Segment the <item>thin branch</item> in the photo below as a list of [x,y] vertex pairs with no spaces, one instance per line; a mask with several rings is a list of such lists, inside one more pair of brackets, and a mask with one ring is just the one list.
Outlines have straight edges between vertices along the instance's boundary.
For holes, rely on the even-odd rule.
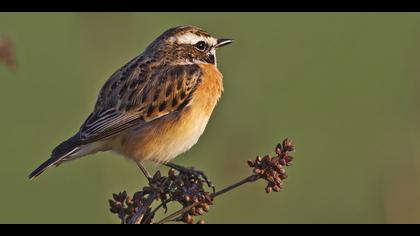
[[[182,222],[190,224],[194,223],[193,217],[205,214],[213,204],[213,200],[217,197],[233,190],[247,183],[252,183],[262,179],[267,183],[265,190],[267,193],[278,192],[283,188],[283,180],[287,178],[285,167],[291,165],[293,157],[288,154],[295,149],[290,139],[286,139],[275,147],[275,156],[266,155],[263,157],[257,156],[254,161],[248,161],[248,165],[252,168],[253,174],[217,192],[210,193],[205,186],[209,182],[202,171],[191,170],[183,167],[179,168],[177,172],[171,168],[166,176],[162,175],[158,170],[152,177],[146,170],[141,163],[137,163],[139,167],[149,180],[148,186],[143,187],[142,189],[134,194],[132,198],[128,196],[125,191],[118,194],[113,194],[113,200],[110,200],[110,211],[115,214],[121,219],[123,223],[134,224],[154,224],[153,219],[157,211],[163,208],[167,209],[166,205],[171,202],[177,202],[182,205],[182,209],[176,211],[157,222],[157,224],[163,224],[169,222]],[[155,200],[161,202],[158,206],[152,210],[151,205]],[[205,222],[201,220],[196,223],[201,224]]]
[[164,207],[166,203],[160,203],[155,209],[151,211],[151,212],[144,221],[145,222],[149,222],[155,214],[160,208]]
[[146,213],[150,206],[153,202],[156,196],[155,197],[155,193],[150,193],[148,197],[145,204],[140,207],[133,217],[132,217],[128,223],[131,224],[140,224],[143,218],[145,213]]
[[[257,181],[260,177],[256,175],[251,175],[242,180],[223,189],[213,194],[210,195],[213,199],[221,195],[230,191],[243,185],[243,184],[250,183]],[[197,202],[193,204],[188,206],[187,206],[182,209],[175,212],[159,221],[158,224],[163,224],[167,222],[174,221],[178,216],[183,214],[187,212],[199,204],[201,203]]]
[[243,184],[250,183],[257,181],[260,177],[256,175],[251,175],[244,179],[223,189],[213,194],[212,193],[212,197],[216,197],[232,190],[243,185]]
[[157,224],[163,224],[167,222],[172,221],[180,215],[186,213],[191,210],[191,209],[201,203],[197,202],[195,202],[195,203],[175,212],[159,221]]

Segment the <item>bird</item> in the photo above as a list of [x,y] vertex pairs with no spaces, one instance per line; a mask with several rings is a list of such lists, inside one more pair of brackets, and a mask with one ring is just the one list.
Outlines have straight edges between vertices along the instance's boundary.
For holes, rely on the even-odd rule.
[[[81,126],[78,132],[54,148],[49,158],[44,162],[29,175],[29,179],[34,179],[50,167],[59,165],[97,152],[111,151],[137,163],[147,178],[152,178],[143,165],[146,160],[169,166],[180,171],[194,170],[170,162],[197,143],[204,131],[211,115],[223,92],[223,76],[217,66],[216,50],[233,42],[230,38],[215,38],[202,28],[190,25],[184,25],[171,28],[165,31],[147,46],[144,51],[135,57],[111,75],[101,88],[92,113],[87,118]],[[203,173],[197,171],[196,174],[200,174],[206,178]]]

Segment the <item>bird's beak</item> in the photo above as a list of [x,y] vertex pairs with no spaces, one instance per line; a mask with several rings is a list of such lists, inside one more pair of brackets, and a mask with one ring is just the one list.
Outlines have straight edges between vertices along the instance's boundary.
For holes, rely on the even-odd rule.
[[233,42],[233,40],[231,39],[218,39],[217,42],[216,46],[214,47],[219,48],[221,47],[229,44]]

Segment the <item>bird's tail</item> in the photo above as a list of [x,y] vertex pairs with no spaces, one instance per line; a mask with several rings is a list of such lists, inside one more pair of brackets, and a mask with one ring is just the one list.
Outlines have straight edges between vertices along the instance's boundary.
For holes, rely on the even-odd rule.
[[57,166],[63,162],[64,161],[70,158],[76,153],[80,150],[80,139],[78,134],[74,135],[74,136],[63,142],[54,149],[52,153],[50,158],[43,163],[30,174],[29,177],[30,179],[34,179],[42,173],[48,168],[54,165]]

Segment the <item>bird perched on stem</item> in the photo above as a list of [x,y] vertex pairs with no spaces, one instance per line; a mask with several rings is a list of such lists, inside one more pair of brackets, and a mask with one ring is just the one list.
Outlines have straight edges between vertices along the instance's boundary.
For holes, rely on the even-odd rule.
[[220,39],[212,37],[209,33],[195,26],[181,26],[167,30],[150,44],[145,51],[133,59],[113,74],[105,83],[100,91],[94,110],[82,125],[77,133],[56,147],[49,158],[30,174],[31,179],[39,175],[50,166],[57,166],[63,163],[91,154],[101,151],[114,151],[136,162],[146,175],[150,178],[142,164],[143,161],[151,161],[164,164],[181,171],[191,170],[169,162],[176,157],[191,148],[198,140],[206,126],[214,108],[220,97],[223,90],[222,75],[217,67],[216,49],[231,43],[232,39]]

